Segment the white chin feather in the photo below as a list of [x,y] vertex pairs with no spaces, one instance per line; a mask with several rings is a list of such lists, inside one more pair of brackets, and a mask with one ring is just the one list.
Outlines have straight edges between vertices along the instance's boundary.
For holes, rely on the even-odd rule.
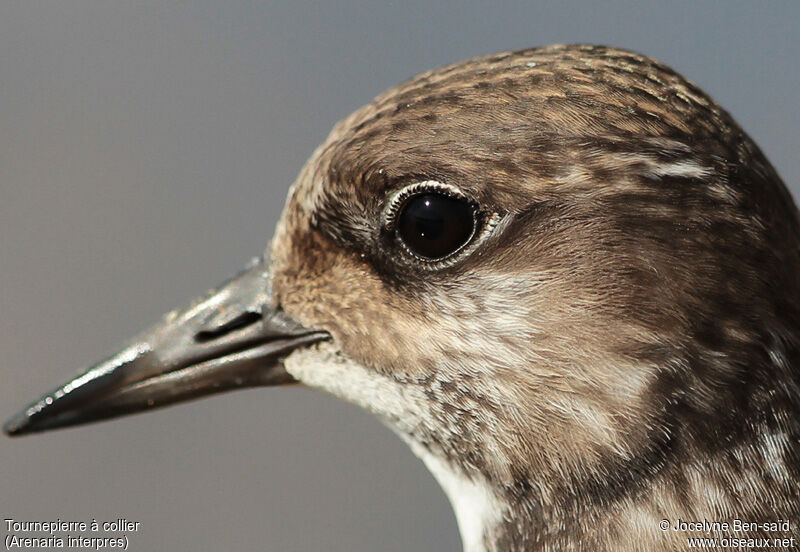
[[325,391],[335,396],[359,406],[375,414],[396,431],[410,433],[429,413],[426,398],[420,387],[402,384],[365,367],[353,361],[343,354],[333,342],[322,342],[309,347],[295,350],[283,362],[288,373],[307,386]]
[[437,480],[448,497],[455,512],[465,552],[484,552],[484,535],[499,521],[503,507],[485,480],[477,481],[467,476],[444,458],[415,441],[413,437],[416,430],[433,422],[430,412],[429,399],[418,385],[400,383],[352,361],[331,342],[323,342],[307,348],[295,350],[284,362],[287,372],[307,386],[325,391],[374,413],[409,444],[412,450],[425,464]]

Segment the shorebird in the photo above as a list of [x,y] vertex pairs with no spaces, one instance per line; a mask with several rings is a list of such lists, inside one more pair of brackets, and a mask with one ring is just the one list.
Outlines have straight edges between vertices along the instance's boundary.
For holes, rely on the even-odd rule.
[[[128,414],[234,388],[297,383],[326,391],[373,412],[406,441],[438,480],[452,503],[466,551],[658,551],[687,549],[687,536],[711,534],[698,523],[800,521],[800,221],[789,192],[757,146],[716,102],[673,70],[643,55],[606,47],[576,45],[539,48],[472,59],[423,74],[388,91],[338,124],[298,175],[267,254],[184,311],[175,311],[112,357],[43,397],[5,424],[7,434],[16,435]],[[738,538],[791,537],[795,527],[758,525],[726,536]]]

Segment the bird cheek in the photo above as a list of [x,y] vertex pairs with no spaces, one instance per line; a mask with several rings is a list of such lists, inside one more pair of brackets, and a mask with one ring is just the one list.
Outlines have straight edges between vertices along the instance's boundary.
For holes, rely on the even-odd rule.
[[333,262],[329,243],[310,229],[293,215],[294,210],[290,204],[277,228],[270,250],[272,279],[272,288],[275,306],[281,308],[289,315],[308,327],[318,325],[320,321],[314,314],[318,309],[326,278]]
[[405,367],[429,364],[419,359],[419,316],[402,297],[388,289],[368,262],[355,253],[344,249],[300,220],[287,216],[277,232],[272,248],[273,291],[275,304],[304,326],[328,332],[345,354],[364,365],[381,372],[395,372]]
[[274,248],[272,285],[275,304],[291,317],[306,327],[327,331],[335,340],[340,342],[343,335],[342,329],[350,327],[347,316],[353,309],[347,305],[353,300],[347,293],[347,287],[353,285],[341,271],[334,253],[317,246],[310,246],[307,239],[279,250]]
[[324,272],[310,271],[305,267],[283,266],[275,273],[274,288],[277,300],[287,314],[305,326],[329,332],[340,350],[354,360],[379,371],[383,371],[397,364],[399,359],[409,360],[403,345],[407,340],[397,332],[397,316],[393,316],[394,308],[377,278],[366,271],[356,260],[350,259],[345,255],[337,255]]

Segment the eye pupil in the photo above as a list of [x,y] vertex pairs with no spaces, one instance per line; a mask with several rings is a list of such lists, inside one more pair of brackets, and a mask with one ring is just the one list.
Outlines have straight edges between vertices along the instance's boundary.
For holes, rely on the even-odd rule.
[[444,258],[454,253],[464,246],[472,237],[475,227],[474,207],[468,201],[440,193],[428,192],[411,197],[407,200],[400,213],[397,229],[398,234],[408,248],[417,255],[432,260]]

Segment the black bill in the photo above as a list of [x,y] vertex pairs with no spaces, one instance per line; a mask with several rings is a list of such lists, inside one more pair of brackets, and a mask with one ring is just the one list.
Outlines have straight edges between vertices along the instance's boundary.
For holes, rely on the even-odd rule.
[[304,328],[281,312],[273,309],[268,268],[261,259],[256,259],[242,272],[183,311],[171,312],[158,324],[135,339],[120,352],[44,396],[10,419],[4,426],[5,433],[13,436],[91,422],[129,414],[239,388],[279,385],[295,382],[282,366],[282,359],[295,349],[327,339],[328,333]]

